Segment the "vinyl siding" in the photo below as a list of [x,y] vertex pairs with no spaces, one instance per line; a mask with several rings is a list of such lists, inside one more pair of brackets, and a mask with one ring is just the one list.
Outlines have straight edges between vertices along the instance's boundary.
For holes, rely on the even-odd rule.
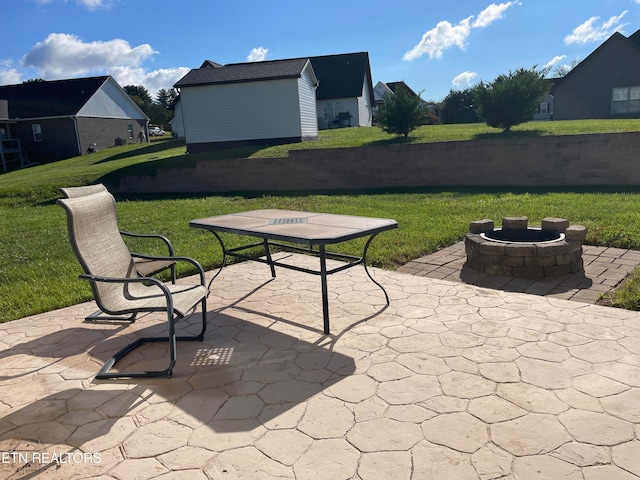
[[301,127],[301,134],[302,138],[316,138],[318,134],[317,115],[315,97],[316,87],[314,83],[308,67],[304,70],[302,77],[298,81]]
[[[368,74],[365,74],[365,78],[363,84],[363,91],[360,97],[358,97],[358,106],[357,121],[356,125],[361,126],[372,126],[372,116],[371,107],[374,103],[374,99],[370,98],[370,93],[367,87],[369,83]],[[354,124],[353,120],[351,124]]]
[[78,112],[79,117],[115,118],[124,119],[134,119],[145,120],[147,119],[143,112],[137,108],[134,102],[130,100],[126,93],[112,80],[107,80]]
[[301,136],[300,110],[298,100],[298,83],[296,78],[290,79],[191,87],[182,89],[181,95],[185,124],[185,136],[188,143],[227,142],[249,140]]
[[611,113],[612,87],[640,86],[640,54],[635,46],[621,36],[616,35],[607,41],[565,77],[554,90],[554,120],[594,119],[603,118],[639,118],[638,114],[615,115]]

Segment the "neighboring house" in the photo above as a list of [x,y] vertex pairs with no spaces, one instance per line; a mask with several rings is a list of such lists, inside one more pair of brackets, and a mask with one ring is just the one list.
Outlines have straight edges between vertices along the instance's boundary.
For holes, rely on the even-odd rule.
[[140,132],[146,132],[148,118],[111,76],[94,77],[54,81],[38,81],[0,87],[0,99],[7,100],[9,126],[3,136],[19,140],[30,161],[47,162],[68,158],[119,144],[137,141]]
[[432,117],[438,115],[436,105],[429,104],[422,99],[419,94],[406,85],[405,81],[391,82],[386,83],[379,81],[374,88],[374,92],[375,104],[374,113],[377,114],[378,110],[385,102],[386,95],[394,94],[400,86],[406,88],[412,96],[419,98],[422,109],[428,109]]
[[562,78],[557,80],[552,92],[553,98],[553,118],[557,120],[615,118],[640,118],[640,29],[628,37],[616,32],[593,52]]
[[540,104],[539,103],[536,111],[533,116],[533,121],[549,120],[553,120],[553,112],[554,98],[552,94],[547,94]]
[[374,91],[371,76],[369,57],[367,52],[359,52],[343,54],[309,57],[319,82],[316,96],[319,128],[323,129],[335,126],[371,126],[373,121],[374,101]]
[[272,145],[317,139],[318,132],[316,115],[315,92],[318,82],[310,61],[306,59],[256,62],[221,66],[212,62],[205,62],[202,67],[191,71],[174,85],[181,93],[177,112],[181,111],[188,153],[194,153],[237,145]]
[[[409,91],[411,95],[415,96],[419,96],[416,92],[411,89],[404,81],[394,82],[389,82],[385,83],[380,81],[374,86],[375,104],[377,108],[384,103],[384,99],[386,95],[395,93],[398,86],[402,85]],[[425,107],[427,106],[426,102],[422,101]]]
[[182,109],[182,104],[178,95],[173,102],[170,108],[174,113],[173,117],[170,121],[172,136],[179,138],[185,138],[184,123]]

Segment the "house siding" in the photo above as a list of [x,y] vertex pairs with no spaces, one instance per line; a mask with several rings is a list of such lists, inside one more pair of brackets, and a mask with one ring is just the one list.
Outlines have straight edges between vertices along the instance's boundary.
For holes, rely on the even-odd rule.
[[361,96],[357,98],[358,104],[357,117],[357,121],[356,125],[361,126],[372,126],[372,107],[374,104],[374,99],[370,98],[370,94],[367,86],[370,82],[369,81],[368,74],[365,74],[365,79],[363,85],[363,91]]
[[[45,163],[72,157],[76,156],[80,154],[73,120],[70,116],[65,118],[49,119],[38,119],[19,122],[11,126],[12,137],[20,139],[23,148],[27,153],[30,161]],[[32,127],[35,123],[40,125],[42,134],[42,141],[34,141]]]
[[300,107],[298,100],[298,87],[297,78],[290,79],[191,87],[182,89],[181,98],[185,124],[185,133],[187,144],[248,141],[263,139],[301,137]]
[[182,107],[182,103],[183,102],[179,101],[175,103],[174,117],[170,123],[173,135],[179,138],[184,138],[185,135],[184,130],[184,119]]
[[317,114],[315,97],[316,87],[312,74],[307,66],[298,82],[298,92],[300,109],[301,129],[301,137],[304,139],[317,139],[318,135]]
[[[140,131],[144,131],[146,124],[146,120],[126,119],[118,119],[87,117],[81,117],[77,119],[80,148],[80,153],[87,153],[91,144],[96,143],[96,148],[100,150],[120,144],[129,144],[138,142],[138,135]],[[133,132],[133,138],[129,138],[128,126],[132,124]]]
[[119,86],[114,81],[109,79],[102,85],[82,108],[78,111],[77,115],[85,117],[116,118],[123,118],[143,120],[147,118],[145,115]]
[[616,35],[609,40],[594,52],[563,79],[554,90],[554,120],[613,118],[639,118],[640,114],[613,115],[611,111],[612,87],[640,86],[640,50],[620,35]]

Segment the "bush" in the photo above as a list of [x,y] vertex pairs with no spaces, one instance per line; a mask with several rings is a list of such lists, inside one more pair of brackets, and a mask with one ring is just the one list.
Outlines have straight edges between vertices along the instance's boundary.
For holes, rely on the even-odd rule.
[[501,75],[496,78],[493,83],[481,83],[472,90],[478,107],[477,112],[481,120],[491,127],[500,128],[508,132],[512,127],[531,120],[536,110],[538,105],[550,90],[550,83],[544,78],[546,71],[537,71],[534,66],[531,70],[519,69],[506,75]]
[[421,125],[430,122],[431,116],[429,110],[425,108],[419,95],[416,95],[403,85],[399,84],[396,88],[395,93],[388,93],[384,95],[384,104],[380,107],[378,115],[378,121],[383,131],[393,134],[403,135],[407,137],[409,133]]

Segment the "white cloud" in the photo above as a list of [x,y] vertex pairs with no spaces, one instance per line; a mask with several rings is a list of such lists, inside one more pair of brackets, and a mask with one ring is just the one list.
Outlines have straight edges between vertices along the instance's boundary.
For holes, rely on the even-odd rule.
[[110,67],[121,66],[136,67],[156,53],[148,43],[132,48],[127,41],[119,39],[86,43],[75,35],[67,34],[52,33],[43,41],[38,43],[22,58],[23,66],[36,68],[45,80],[65,78],[84,75],[97,72],[102,72]]
[[[143,67],[143,63],[158,53],[148,43],[133,47],[127,41],[120,39],[105,41],[85,42],[75,35],[56,33],[52,33],[43,41],[37,43],[22,59],[23,66],[33,68],[38,73],[33,76],[47,80],[64,79],[93,75],[111,75],[121,86],[134,85],[143,85],[153,97],[159,89],[169,89],[191,69],[186,67],[150,70]],[[16,70],[0,64],[0,84],[19,83],[22,75]]]
[[504,18],[504,12],[509,8],[515,5],[520,5],[520,1],[511,1],[506,3],[496,4],[491,4],[486,8],[477,16],[476,20],[472,22],[473,16],[467,18],[454,25],[447,21],[441,21],[435,27],[424,34],[420,42],[403,56],[403,60],[408,61],[414,60],[426,54],[431,58],[438,58],[442,57],[444,51],[453,46],[457,46],[463,50],[466,48],[466,40],[474,28],[485,28],[495,21]]
[[546,64],[546,65],[542,68],[547,69],[552,67],[566,58],[566,55],[559,55],[561,56],[556,56]]
[[117,66],[108,69],[106,73],[112,76],[122,88],[129,85],[142,85],[147,89],[153,98],[160,89],[168,89],[172,88],[174,84],[191,70],[189,67],[180,67],[168,69],[162,69],[151,71],[147,71],[142,68],[134,68],[123,66]]
[[615,32],[621,30],[626,25],[621,23],[622,18],[629,12],[625,10],[620,15],[612,17],[599,25],[597,23],[600,17],[592,17],[574,29],[571,34],[567,35],[564,40],[565,44],[582,44],[604,40],[609,37]]
[[474,82],[478,75],[476,72],[466,71],[455,77],[452,81],[453,86],[459,89],[471,86]]
[[447,21],[439,22],[436,27],[424,34],[420,42],[410,51],[403,56],[403,60],[408,61],[414,60],[427,53],[432,58],[440,58],[445,50],[455,45],[461,49],[465,49],[465,42],[470,33],[470,18],[461,21],[458,25],[453,25]]
[[22,76],[21,74],[17,69],[5,67],[0,65],[0,85],[10,85],[17,84],[22,82]]
[[257,48],[253,48],[247,57],[247,61],[251,62],[255,62],[264,61],[267,57],[268,53],[268,49],[263,47],[255,47]]
[[504,12],[509,8],[515,5],[521,5],[521,3],[517,1],[509,1],[511,2],[502,3],[497,5],[493,4],[490,5],[478,15],[477,19],[474,21],[473,26],[475,28],[483,28],[488,26],[495,21],[500,20],[504,18]]
[[[114,3],[119,0],[74,0],[77,4],[84,7],[89,10],[95,10],[104,8],[108,8]],[[33,0],[37,3],[42,4],[48,4],[52,3],[57,0]],[[64,0],[65,2],[68,0]]]

